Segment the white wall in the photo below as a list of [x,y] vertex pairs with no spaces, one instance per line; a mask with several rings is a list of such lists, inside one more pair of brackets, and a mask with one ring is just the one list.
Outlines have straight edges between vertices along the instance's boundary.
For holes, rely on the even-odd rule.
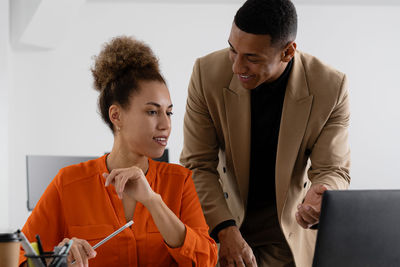
[[0,78],[0,217],[0,232],[4,231],[8,228],[9,224],[8,207],[9,209],[8,200],[8,188],[9,184],[8,173],[8,115],[9,85],[10,87],[9,78],[9,56],[10,52],[9,43],[9,5],[8,1],[0,1]]
[[[92,63],[91,56],[98,53],[102,43],[119,34],[133,35],[147,42],[160,58],[162,70],[168,82],[174,106],[173,129],[169,143],[171,162],[177,162],[182,145],[182,124],[185,106],[187,85],[195,58],[214,50],[226,47],[232,18],[240,3],[224,4],[153,4],[120,2],[116,4],[88,2],[82,8],[65,41],[56,49],[44,51],[14,50],[12,54],[13,89],[9,97],[9,171],[10,195],[9,216],[11,226],[21,227],[28,215],[26,208],[25,154],[59,155],[100,155],[111,149],[113,139],[111,134],[96,112],[97,93],[91,87],[92,80],[89,69]],[[325,6],[298,5],[299,23],[298,48],[313,54],[348,74],[351,90],[352,112],[351,143],[353,153],[352,188],[400,188],[400,181],[396,180],[399,170],[396,153],[399,149],[399,109],[398,101],[400,94],[396,78],[399,72],[400,57],[395,49],[400,46],[400,36],[396,34],[400,24],[400,6],[381,7],[373,6]]]
[[113,36],[124,34],[132,35],[148,43],[160,58],[161,67],[169,86],[174,107],[173,128],[168,146],[170,150],[170,160],[177,163],[182,145],[182,124],[186,101],[187,85],[195,58],[226,46],[232,17],[239,4],[229,5],[195,5],[169,4],[87,3],[82,9],[65,42],[55,49],[41,51],[15,50],[13,54],[14,68],[14,87],[11,97],[10,114],[10,170],[11,192],[21,192],[17,194],[10,194],[10,225],[21,226],[27,218],[26,197],[25,155],[30,154],[55,155],[101,155],[112,148],[112,135],[97,113],[97,92],[92,89],[92,78],[89,69],[93,62],[91,57],[100,51],[102,44]]
[[400,46],[400,5],[394,6],[304,6],[298,7],[300,27],[298,38],[299,48],[315,55],[346,73],[349,79],[351,103],[351,115],[350,144],[352,149],[351,188],[376,189],[400,188],[400,159],[399,155],[400,147],[400,88],[398,80],[400,73],[400,54],[396,51]]

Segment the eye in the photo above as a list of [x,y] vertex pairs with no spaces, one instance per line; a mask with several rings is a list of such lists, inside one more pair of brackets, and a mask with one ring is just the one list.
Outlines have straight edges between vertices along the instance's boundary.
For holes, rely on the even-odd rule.
[[248,61],[252,63],[257,63],[260,61],[258,59],[252,58],[248,58]]
[[172,116],[173,114],[173,112],[167,112],[167,114],[166,112],[167,116]]
[[236,52],[231,46],[230,48],[230,52],[234,54],[236,54]]
[[153,110],[149,110],[151,111],[147,111],[148,115],[157,115],[157,111]]

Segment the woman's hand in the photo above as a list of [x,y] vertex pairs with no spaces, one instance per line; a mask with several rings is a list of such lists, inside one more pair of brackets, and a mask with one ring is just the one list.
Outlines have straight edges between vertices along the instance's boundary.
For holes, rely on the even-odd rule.
[[[76,238],[72,238],[73,242],[70,250],[67,257],[68,266],[75,267],[89,267],[88,260],[95,257],[96,256],[96,252],[89,243],[85,240]],[[62,246],[71,240],[67,238],[64,238],[63,241],[58,244],[58,246]],[[74,265],[72,262],[75,261]]]
[[146,206],[149,201],[153,199],[156,194],[151,188],[143,172],[139,167],[133,166],[134,167],[116,169],[112,170],[110,174],[104,173],[103,175],[106,179],[105,187],[113,184],[120,199],[122,199],[125,195],[132,199],[141,203]]

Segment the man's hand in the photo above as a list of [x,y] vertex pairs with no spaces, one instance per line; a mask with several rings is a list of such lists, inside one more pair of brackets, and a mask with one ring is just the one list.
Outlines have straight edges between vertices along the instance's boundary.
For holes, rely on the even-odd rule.
[[306,195],[303,203],[297,206],[298,210],[296,213],[296,220],[303,228],[307,229],[318,223],[319,223],[320,212],[321,208],[322,197],[323,193],[327,190],[327,186],[320,184],[312,185]]
[[223,229],[218,233],[218,237],[220,242],[219,261],[221,267],[245,267],[243,266],[252,267],[257,267],[256,259],[251,248],[243,238],[237,226],[230,226]]

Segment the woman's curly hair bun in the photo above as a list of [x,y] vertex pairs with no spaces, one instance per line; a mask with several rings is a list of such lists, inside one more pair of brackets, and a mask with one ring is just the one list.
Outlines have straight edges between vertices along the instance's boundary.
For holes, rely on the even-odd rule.
[[94,88],[100,92],[117,81],[119,79],[128,72],[134,72],[138,71],[141,72],[146,69],[150,69],[153,71],[159,72],[159,65],[157,57],[153,53],[149,46],[142,42],[135,39],[136,38],[125,36],[119,36],[114,38],[109,42],[105,44],[99,55],[94,57],[95,63],[91,70],[94,78]]

